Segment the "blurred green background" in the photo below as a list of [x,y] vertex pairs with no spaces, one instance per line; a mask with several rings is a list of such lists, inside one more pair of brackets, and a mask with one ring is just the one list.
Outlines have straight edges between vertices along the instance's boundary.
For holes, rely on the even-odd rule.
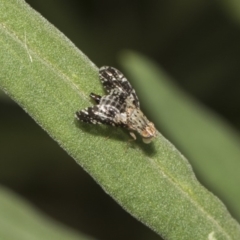
[[[177,85],[191,96],[196,99],[231,125],[237,134],[240,128],[240,83],[239,79],[240,71],[240,3],[233,0],[228,1],[200,0],[125,1],[64,0],[60,1],[46,0],[28,0],[27,2],[61,31],[98,66],[109,65],[122,69],[118,60],[122,50],[129,49],[142,53],[152,59],[168,73]],[[0,128],[1,136],[0,157],[1,161],[0,174],[0,183],[12,189],[31,202],[39,209],[61,222],[78,230],[100,239],[160,239],[157,235],[133,218],[104,193],[100,187],[21,109],[4,94],[0,92]],[[168,138],[185,154],[179,143],[161,126],[161,131]],[[154,110],[145,106],[145,112]],[[231,206],[228,206],[232,215],[237,218],[231,210]],[[214,187],[208,186],[210,190],[214,192]],[[145,99],[138,93],[140,100]]]

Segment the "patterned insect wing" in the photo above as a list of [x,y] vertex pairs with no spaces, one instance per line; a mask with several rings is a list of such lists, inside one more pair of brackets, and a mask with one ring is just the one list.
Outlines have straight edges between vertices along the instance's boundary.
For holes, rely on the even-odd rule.
[[99,76],[101,80],[104,87],[109,94],[112,94],[113,91],[116,91],[121,92],[133,103],[135,107],[139,108],[140,106],[138,98],[135,91],[124,75],[118,70],[112,67],[106,66],[104,66],[100,68],[99,72]]
[[125,123],[121,121],[121,112],[124,112],[125,108],[125,98],[124,94],[120,94],[117,92],[114,94],[110,95],[106,95],[100,98],[99,99],[99,95],[93,94],[89,95],[94,99],[95,99],[97,95],[99,101],[99,104],[91,107],[89,107],[76,113],[76,118],[84,122],[95,124],[106,124],[114,126],[118,126],[125,127]]

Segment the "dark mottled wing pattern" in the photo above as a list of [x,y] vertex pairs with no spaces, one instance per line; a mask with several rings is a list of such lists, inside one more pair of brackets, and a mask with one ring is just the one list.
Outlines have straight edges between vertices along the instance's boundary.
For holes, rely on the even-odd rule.
[[114,114],[111,109],[110,109],[106,106],[102,106],[100,109],[99,105],[95,105],[95,106],[87,108],[78,112],[76,112],[76,115],[77,119],[81,120],[81,121],[93,124],[104,124],[116,126],[113,120],[113,116]]
[[[76,113],[76,118],[84,122],[95,124],[106,124],[114,126],[118,126],[125,127],[125,125],[121,122],[116,122],[115,118],[117,114],[119,114],[125,110],[125,105],[124,100],[125,102],[125,97],[123,93],[114,92],[110,95],[106,95],[100,98],[100,101],[98,97],[97,100],[99,100],[99,104],[91,107],[89,107]],[[91,95],[90,96],[96,100],[95,98],[100,96],[91,93]]]
[[76,113],[76,118],[84,122],[95,124],[107,124],[115,126],[128,127],[121,121],[117,121],[119,115],[121,120],[125,118],[126,105],[126,101],[131,102],[137,107],[139,107],[139,102],[137,97],[135,91],[127,80],[121,72],[114,68],[105,66],[100,68],[99,72],[99,76],[102,83],[108,94],[109,95],[100,96],[91,92],[90,97],[94,99],[97,105],[90,107]]
[[100,68],[99,72],[99,76],[104,88],[105,88],[108,94],[112,94],[112,92],[116,92],[123,93],[124,96],[125,94],[125,99],[127,99],[133,103],[135,107],[139,108],[140,106],[138,98],[135,91],[132,87],[131,85],[122,73],[118,70],[112,67],[106,66],[104,66]]

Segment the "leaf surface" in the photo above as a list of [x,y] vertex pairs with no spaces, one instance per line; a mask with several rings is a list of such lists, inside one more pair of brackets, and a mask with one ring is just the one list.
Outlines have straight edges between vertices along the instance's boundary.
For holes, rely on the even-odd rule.
[[0,4],[0,49],[1,55],[0,86],[32,116],[40,126],[48,132],[104,189],[109,194],[131,214],[167,239],[212,239],[240,239],[240,233],[239,226],[219,200],[198,183],[194,175],[191,166],[175,147],[160,134],[152,144],[146,146],[139,140],[133,143],[132,147],[128,147],[127,142],[129,137],[126,131],[109,127],[94,126],[85,124],[77,124],[74,120],[74,115],[76,111],[92,104],[88,99],[89,92],[103,93],[96,68],[87,57],[82,54],[73,44],[22,1],[12,0],[3,0]]

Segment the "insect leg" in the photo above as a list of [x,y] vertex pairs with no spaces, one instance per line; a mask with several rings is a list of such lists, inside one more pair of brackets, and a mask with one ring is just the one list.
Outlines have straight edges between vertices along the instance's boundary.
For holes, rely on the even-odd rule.
[[90,96],[97,104],[99,104],[101,99],[101,96],[93,93],[91,93]]

